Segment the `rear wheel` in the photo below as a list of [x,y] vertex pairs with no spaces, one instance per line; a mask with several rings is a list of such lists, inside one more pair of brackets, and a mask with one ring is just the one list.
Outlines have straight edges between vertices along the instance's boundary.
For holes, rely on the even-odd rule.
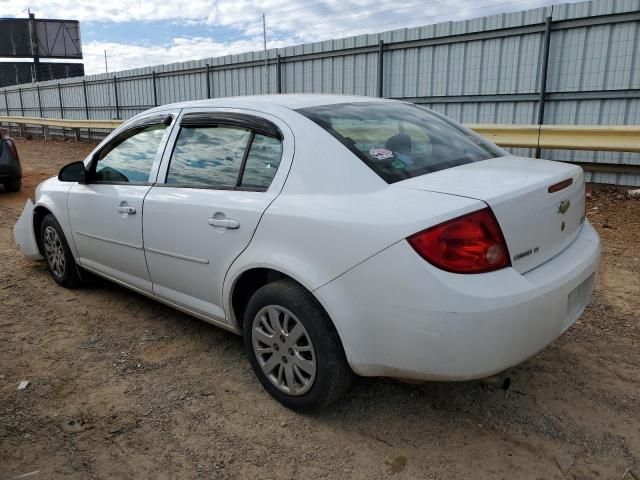
[[68,244],[60,226],[55,218],[52,214],[47,214],[44,218],[41,225],[41,241],[50,274],[57,283],[67,288],[74,288],[80,283],[80,279],[75,261],[69,249]]
[[6,191],[11,192],[16,192],[20,191],[21,187],[21,178],[17,178],[4,182],[3,185]]
[[283,405],[293,410],[308,411],[324,407],[340,398],[349,389],[353,374],[347,362],[340,340],[333,324],[315,298],[300,285],[290,280],[281,280],[266,285],[256,291],[249,301],[245,314],[243,334],[245,344],[254,372],[266,390]]

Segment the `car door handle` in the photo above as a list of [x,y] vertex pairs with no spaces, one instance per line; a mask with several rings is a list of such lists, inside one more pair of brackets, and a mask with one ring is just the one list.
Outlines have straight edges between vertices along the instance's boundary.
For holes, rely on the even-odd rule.
[[208,223],[212,226],[225,228],[230,229],[238,229],[240,225],[238,221],[234,219],[224,218],[212,218],[214,217],[208,219]]
[[128,206],[119,206],[117,209],[118,212],[124,214],[134,214],[136,213],[136,209],[134,207]]

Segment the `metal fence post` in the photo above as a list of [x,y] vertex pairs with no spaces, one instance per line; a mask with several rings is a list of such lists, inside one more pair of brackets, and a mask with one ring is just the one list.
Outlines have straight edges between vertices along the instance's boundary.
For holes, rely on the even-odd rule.
[[158,106],[157,92],[156,79],[156,72],[154,71],[152,71],[152,78],[153,90],[154,106]]
[[19,100],[20,104],[21,116],[24,116],[24,109],[22,92],[22,88],[20,88],[18,89],[19,95]]
[[[21,112],[21,116],[25,117],[24,116],[24,108],[23,101],[22,90],[20,87],[18,90],[19,94],[20,108]],[[19,127],[20,135],[20,136],[24,137],[25,130],[24,128],[24,124],[21,123]]]
[[36,85],[37,97],[38,102],[39,116],[42,117],[43,117],[43,112],[41,100],[40,90],[40,86],[38,85]]
[[[42,117],[44,116],[43,113],[41,98],[40,86],[36,84],[37,97],[39,113],[39,116]],[[42,134],[45,141],[46,141],[47,137],[47,129],[43,124],[42,129]]]
[[210,65],[208,62],[206,65],[206,98],[209,99],[211,98],[211,90],[210,69]]
[[59,100],[59,106],[61,118],[64,119],[64,110],[62,94],[61,87],[60,83],[57,83],[57,88]]
[[[61,119],[64,119],[64,110],[61,86],[59,82],[57,84],[57,88],[59,100],[59,107]],[[66,128],[62,127],[62,134],[64,139],[66,139],[66,134],[65,129]]]
[[86,81],[84,80],[82,81],[83,89],[84,104],[85,110],[85,116],[88,121],[90,118],[89,108],[88,101],[87,88]]
[[[8,99],[7,91],[5,89],[4,91],[5,107],[7,116],[10,116],[9,110]],[[11,124],[9,121],[8,126],[10,133],[11,131]]]
[[120,110],[118,97],[117,78],[116,76],[113,77],[114,95],[115,105],[116,115],[116,119],[120,119]]
[[277,53],[276,60],[276,77],[277,89],[277,93],[280,94],[282,93],[282,74],[281,70],[282,66],[281,59],[281,55]]
[[[88,120],[90,119],[90,115],[88,102],[87,87],[86,82],[84,79],[82,82],[84,99],[85,115],[86,119]],[[91,129],[89,128],[87,129],[88,133],[88,138],[91,139]]]
[[384,41],[380,38],[378,48],[378,58],[377,81],[377,97],[383,97],[383,83],[384,51]]
[[[545,102],[547,79],[548,68],[550,48],[552,17],[548,16],[545,23],[545,28],[543,40],[543,52],[542,59],[540,83],[538,107],[538,125],[544,125]],[[541,149],[538,145],[535,152],[535,158],[540,158],[541,153]],[[540,138],[540,130],[538,133],[538,138]]]

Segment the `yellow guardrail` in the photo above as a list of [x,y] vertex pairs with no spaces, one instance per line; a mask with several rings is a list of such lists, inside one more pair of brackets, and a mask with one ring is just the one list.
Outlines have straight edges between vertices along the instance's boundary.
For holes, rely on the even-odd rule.
[[546,125],[539,126],[525,125],[507,125],[471,124],[467,126],[499,145],[505,147],[516,147],[577,150],[630,152],[640,152],[640,126],[596,126]]
[[538,140],[539,126],[535,125],[508,125],[486,124],[467,124],[466,126],[488,139],[497,144],[504,147],[520,147],[537,148],[538,144]]
[[5,116],[0,116],[0,122],[12,123],[26,125],[50,126],[54,127],[74,129],[108,129],[113,130],[119,126],[124,122],[121,120],[82,120],[60,119],[37,117]]
[[[514,147],[556,149],[600,151],[635,152],[640,152],[640,126],[611,126],[527,125],[473,124],[467,126],[499,145],[505,147]],[[0,122],[28,125],[38,125],[74,129],[114,129],[122,124],[122,120],[78,120],[12,116],[0,116]]]

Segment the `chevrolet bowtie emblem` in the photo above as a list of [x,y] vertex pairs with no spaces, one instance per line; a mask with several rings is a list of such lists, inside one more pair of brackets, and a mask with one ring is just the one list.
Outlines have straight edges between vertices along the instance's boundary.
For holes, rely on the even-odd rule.
[[560,214],[565,214],[570,207],[570,203],[571,204],[569,199],[564,199],[566,200],[562,200],[558,206],[558,213]]

